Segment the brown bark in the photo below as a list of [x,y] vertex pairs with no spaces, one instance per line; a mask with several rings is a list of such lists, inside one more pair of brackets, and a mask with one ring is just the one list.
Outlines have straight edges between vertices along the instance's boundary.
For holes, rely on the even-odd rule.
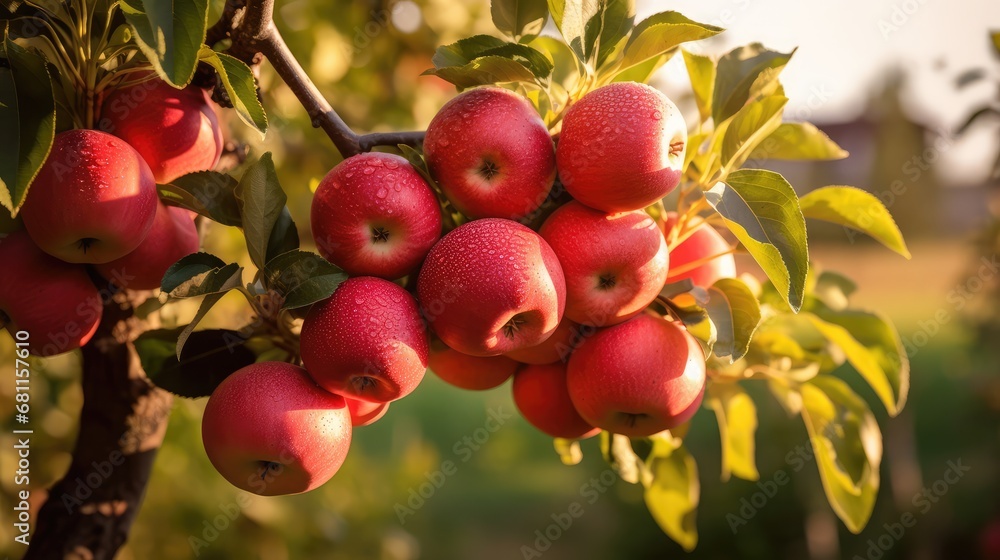
[[72,462],[66,475],[49,490],[48,498],[37,513],[37,525],[24,559],[108,559],[113,557],[126,540],[143,499],[155,456],[166,431],[172,400],[171,395],[153,386],[142,371],[131,341],[144,327],[144,323],[134,316],[132,306],[122,294],[117,294],[105,306],[102,321],[93,339],[82,349],[83,363],[82,383],[84,402],[80,416],[80,430],[74,447]]

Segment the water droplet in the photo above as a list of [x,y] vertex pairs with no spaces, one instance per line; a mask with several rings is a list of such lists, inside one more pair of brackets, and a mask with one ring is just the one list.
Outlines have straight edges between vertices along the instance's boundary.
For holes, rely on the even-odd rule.
[[662,115],[660,111],[657,110],[652,113],[652,118],[655,120],[660,120],[662,117]]
[[370,175],[374,173],[374,169],[371,167],[366,167],[364,170],[364,174],[366,175]]
[[398,163],[393,160],[389,160],[385,162],[385,166],[389,169],[397,169],[398,167]]
[[376,194],[378,198],[384,198],[386,197],[388,193],[387,191],[384,187],[380,187],[377,192]]

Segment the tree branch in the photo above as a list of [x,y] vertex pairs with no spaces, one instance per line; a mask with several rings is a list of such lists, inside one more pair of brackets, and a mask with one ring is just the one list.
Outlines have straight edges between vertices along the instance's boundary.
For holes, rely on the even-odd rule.
[[261,54],[268,59],[277,73],[293,92],[307,113],[314,127],[323,129],[344,158],[368,151],[377,146],[394,146],[399,144],[418,145],[423,141],[424,132],[410,132],[378,133],[358,135],[340,117],[312,81],[291,52],[273,21],[273,0],[227,0],[222,19],[208,30],[210,45],[228,36],[233,41],[228,53],[251,65],[259,63]]
[[75,444],[70,467],[65,476],[50,489],[46,500],[38,512],[36,529],[24,559],[72,558],[111,559],[125,542],[143,499],[155,456],[165,434],[172,402],[170,395],[152,385],[141,368],[131,341],[144,326],[133,314],[133,308],[124,293],[118,293],[105,304],[102,320],[93,339],[82,348],[83,362],[82,383],[84,402],[80,417],[80,431]]

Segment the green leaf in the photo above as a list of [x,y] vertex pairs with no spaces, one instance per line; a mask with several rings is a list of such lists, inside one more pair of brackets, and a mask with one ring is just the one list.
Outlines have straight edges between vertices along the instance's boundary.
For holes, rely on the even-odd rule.
[[863,190],[848,186],[827,186],[810,192],[801,198],[800,204],[805,217],[834,223],[860,231],[872,237],[890,249],[908,259],[912,258],[901,233],[889,212],[877,197]]
[[598,17],[593,18],[590,25],[600,25],[600,31],[596,51],[595,67],[601,67],[607,61],[611,60],[618,47],[629,35],[632,31],[636,13],[635,0],[600,0],[603,5],[603,13]]
[[804,315],[809,318],[824,337],[843,351],[848,361],[873,389],[891,416],[896,416],[905,404],[909,387],[909,362],[897,332],[889,321],[873,313],[852,310],[839,312],[830,311],[822,312],[822,317],[810,313]]
[[236,198],[235,191],[239,183],[229,175],[211,171],[203,171],[188,174],[175,179],[168,184],[158,185],[158,192],[161,199],[168,204],[188,209],[223,225],[237,227],[243,227],[239,204]]
[[239,204],[242,224],[248,251],[252,261],[259,268],[263,268],[267,261],[267,251],[273,229],[285,206],[287,197],[279,184],[270,152],[268,152],[246,170],[235,190],[235,195]]
[[556,451],[564,465],[570,466],[579,464],[582,460],[583,456],[579,440],[572,440],[560,438],[555,438],[553,442]]
[[611,82],[627,82],[648,83],[654,74],[670,60],[670,55],[663,55],[649,59],[642,63],[625,69],[615,74]]
[[844,381],[828,376],[820,376],[801,386],[803,419],[810,437],[824,489],[832,508],[851,532],[857,534],[864,528],[870,517],[877,497],[879,485],[879,469],[882,453],[882,440],[878,425],[864,400],[853,393]]
[[676,11],[668,11],[653,15],[636,25],[625,48],[621,64],[622,68],[627,68],[641,63],[651,58],[670,53],[682,43],[704,39],[721,33],[723,29],[718,27],[693,21]]
[[208,0],[122,0],[119,5],[126,20],[133,28],[136,42],[159,76],[176,87],[184,87],[191,81],[199,60],[199,52],[205,38],[208,16]]
[[714,122],[720,123],[734,114],[748,102],[755,100],[756,95],[773,93],[773,88],[777,83],[778,75],[795,51],[786,54],[768,50],[758,42],[732,50],[722,57],[717,66],[712,113]]
[[[436,75],[462,88],[485,84],[518,81],[534,82],[547,80],[553,70],[553,62],[541,52],[534,48],[526,45],[507,42],[497,38],[485,35],[478,35],[464,39],[452,44],[438,47],[432,60],[436,68],[424,72],[427,74]],[[489,81],[483,81],[492,75],[496,77]]]
[[233,264],[225,266],[216,277],[212,279],[212,284],[208,289],[214,290],[207,293],[193,319],[183,329],[179,334],[177,339],[176,356],[180,360],[185,344],[193,334],[196,327],[214,305],[230,290],[240,287],[242,283],[242,268],[238,269],[220,283],[216,280],[223,280],[226,269],[237,265]]
[[482,85],[499,84],[517,82],[533,82],[534,74],[522,64],[511,59],[497,56],[486,56],[478,58],[463,66],[455,66],[425,71],[423,75],[434,75],[456,86],[460,91],[466,89]]
[[651,454],[647,461],[651,476],[644,493],[645,502],[653,518],[667,535],[689,552],[695,548],[698,539],[696,523],[696,515],[700,492],[700,486],[695,460],[683,446],[675,449],[662,440],[656,440]]
[[735,114],[725,130],[722,145],[722,179],[726,177],[729,172],[740,167],[750,155],[753,149],[778,128],[781,122],[784,107],[789,99],[783,96],[770,96],[760,100],[748,103]]
[[493,22],[497,29],[519,41],[530,41],[541,32],[548,17],[548,8],[546,0],[491,0],[491,13]]
[[706,405],[715,411],[719,427],[722,447],[722,481],[728,481],[731,474],[743,479],[754,481],[760,479],[755,460],[755,433],[757,426],[757,415],[756,408],[752,399],[738,383],[709,383]]
[[755,148],[750,159],[791,160],[837,160],[845,158],[850,154],[811,123],[783,123]]
[[258,97],[256,85],[252,70],[244,63],[238,59],[227,54],[214,52],[211,48],[203,46],[198,55],[199,60],[210,65],[217,71],[219,78],[227,93],[239,118],[247,125],[256,129],[263,139],[267,131],[268,125],[267,117]]
[[701,122],[706,122],[711,115],[713,95],[716,73],[716,65],[710,57],[692,53],[686,50],[681,50],[692,88],[692,92],[699,112]]
[[16,44],[4,32],[3,55],[10,67],[0,67],[0,203],[15,216],[25,200],[30,186],[49,154],[56,131],[56,112],[52,82],[44,58]]
[[227,291],[232,277],[241,277],[242,269],[237,263],[227,264],[216,256],[206,253],[195,253],[182,258],[168,268],[161,283],[161,290],[173,298],[186,298]]
[[269,261],[263,269],[262,278],[265,286],[278,292],[285,297],[283,308],[288,309],[303,307],[330,297],[338,286],[347,279],[347,275],[337,267],[314,253],[295,250],[281,255]]
[[806,279],[809,264],[805,225],[796,194],[789,183],[778,173],[764,170],[739,170],[731,173],[726,183],[720,183],[705,193],[706,199],[723,217],[726,224],[755,259],[792,309],[797,312],[804,300]]
[[606,460],[623,481],[633,484],[638,484],[644,477],[644,472],[645,465],[635,452],[628,437],[605,431],[601,431],[601,449]]
[[812,297],[821,302],[830,309],[837,311],[847,309],[849,297],[856,289],[855,282],[839,274],[828,271],[823,271],[817,279],[815,285],[812,289]]
[[635,13],[634,0],[548,0],[549,10],[564,39],[580,60],[592,68],[596,68],[603,59],[613,52],[615,47],[628,33],[631,29]]
[[300,241],[296,226],[291,216],[290,212],[286,205],[283,209],[273,227],[266,251],[266,260],[269,262],[276,257],[285,253],[298,249],[300,245]]
[[235,330],[206,330],[193,333],[179,358],[176,351],[177,340],[182,328],[147,331],[139,336],[134,343],[142,366],[150,380],[159,387],[181,397],[194,398],[209,396],[224,379],[241,368],[254,363],[255,359],[254,353],[245,346],[245,339]]
[[729,356],[731,363],[743,357],[749,348],[750,341],[760,321],[761,315],[757,299],[746,284],[739,279],[728,278],[716,281],[708,290],[709,298],[706,309],[716,329],[716,338],[713,348],[713,354],[720,358]]

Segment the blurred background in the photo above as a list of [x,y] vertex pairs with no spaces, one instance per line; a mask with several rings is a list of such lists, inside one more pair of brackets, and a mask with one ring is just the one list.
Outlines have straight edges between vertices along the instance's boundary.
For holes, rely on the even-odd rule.
[[[746,384],[758,404],[757,460],[762,483],[785,473],[792,479],[761,507],[756,482],[720,481],[719,437],[713,413],[702,409],[695,418],[687,444],[698,461],[702,492],[697,522],[701,540],[692,558],[1000,558],[1000,271],[996,270],[1000,239],[1000,183],[995,172],[1000,143],[1000,119],[986,116],[963,128],[970,115],[986,106],[1000,107],[1000,63],[987,31],[1000,29],[1000,4],[991,0],[844,0],[824,3],[789,0],[639,1],[639,18],[668,8],[729,31],[698,46],[701,53],[718,55],[752,40],[783,51],[799,48],[782,76],[790,101],[786,119],[813,121],[852,154],[840,162],[773,165],[802,193],[829,184],[857,185],[878,195],[895,216],[914,256],[910,262],[840,227],[810,227],[812,257],[819,267],[842,272],[858,281],[857,303],[887,311],[902,332],[912,364],[910,400],[900,417],[888,419],[866,386],[851,384],[872,402],[885,436],[881,492],[872,518],[862,535],[850,535],[828,507],[814,463],[798,452],[809,444],[801,421],[789,418],[762,387]],[[594,441],[584,443],[585,461],[576,467],[562,466],[549,440],[514,414],[484,440],[487,418],[515,413],[507,385],[485,393],[460,392],[429,375],[416,394],[393,405],[382,421],[357,431],[349,458],[334,480],[311,494],[281,498],[252,497],[227,484],[210,466],[199,439],[203,401],[177,400],[143,507],[121,559],[211,558],[432,560],[538,558],[521,547],[533,547],[546,559],[657,559],[684,554],[649,518],[638,487],[610,480]],[[342,117],[360,131],[421,129],[455,91],[449,84],[419,74],[428,67],[435,47],[475,33],[494,33],[487,0],[280,0],[274,17],[294,52]],[[307,240],[311,188],[340,159],[327,138],[312,128],[294,97],[265,65],[261,78],[272,131],[262,143],[231,117],[231,137],[250,143],[254,154],[272,150],[303,240]],[[32,451],[32,482],[39,491],[59,478],[69,463],[81,398],[78,357],[72,354],[37,363],[32,399],[36,430]],[[680,58],[666,66],[652,81],[682,106],[694,110]],[[211,232],[206,249],[230,261],[246,254],[241,235],[220,226]],[[249,314],[235,292],[215,308],[203,326],[239,327]],[[546,547],[539,537],[574,502],[582,503],[585,513]],[[13,377],[5,371],[0,380],[0,404],[5,438],[12,426]],[[166,322],[190,319],[195,309],[181,304],[165,310]],[[0,524],[0,543],[16,558],[11,523]],[[16,460],[6,439],[0,451],[4,473]],[[11,340],[0,336],[0,363],[10,364]],[[896,529],[907,512],[917,520],[913,528]],[[0,487],[8,504],[13,480],[4,477]],[[446,460],[458,465],[453,475],[437,474]],[[958,465],[965,469],[958,479],[946,472]]]

